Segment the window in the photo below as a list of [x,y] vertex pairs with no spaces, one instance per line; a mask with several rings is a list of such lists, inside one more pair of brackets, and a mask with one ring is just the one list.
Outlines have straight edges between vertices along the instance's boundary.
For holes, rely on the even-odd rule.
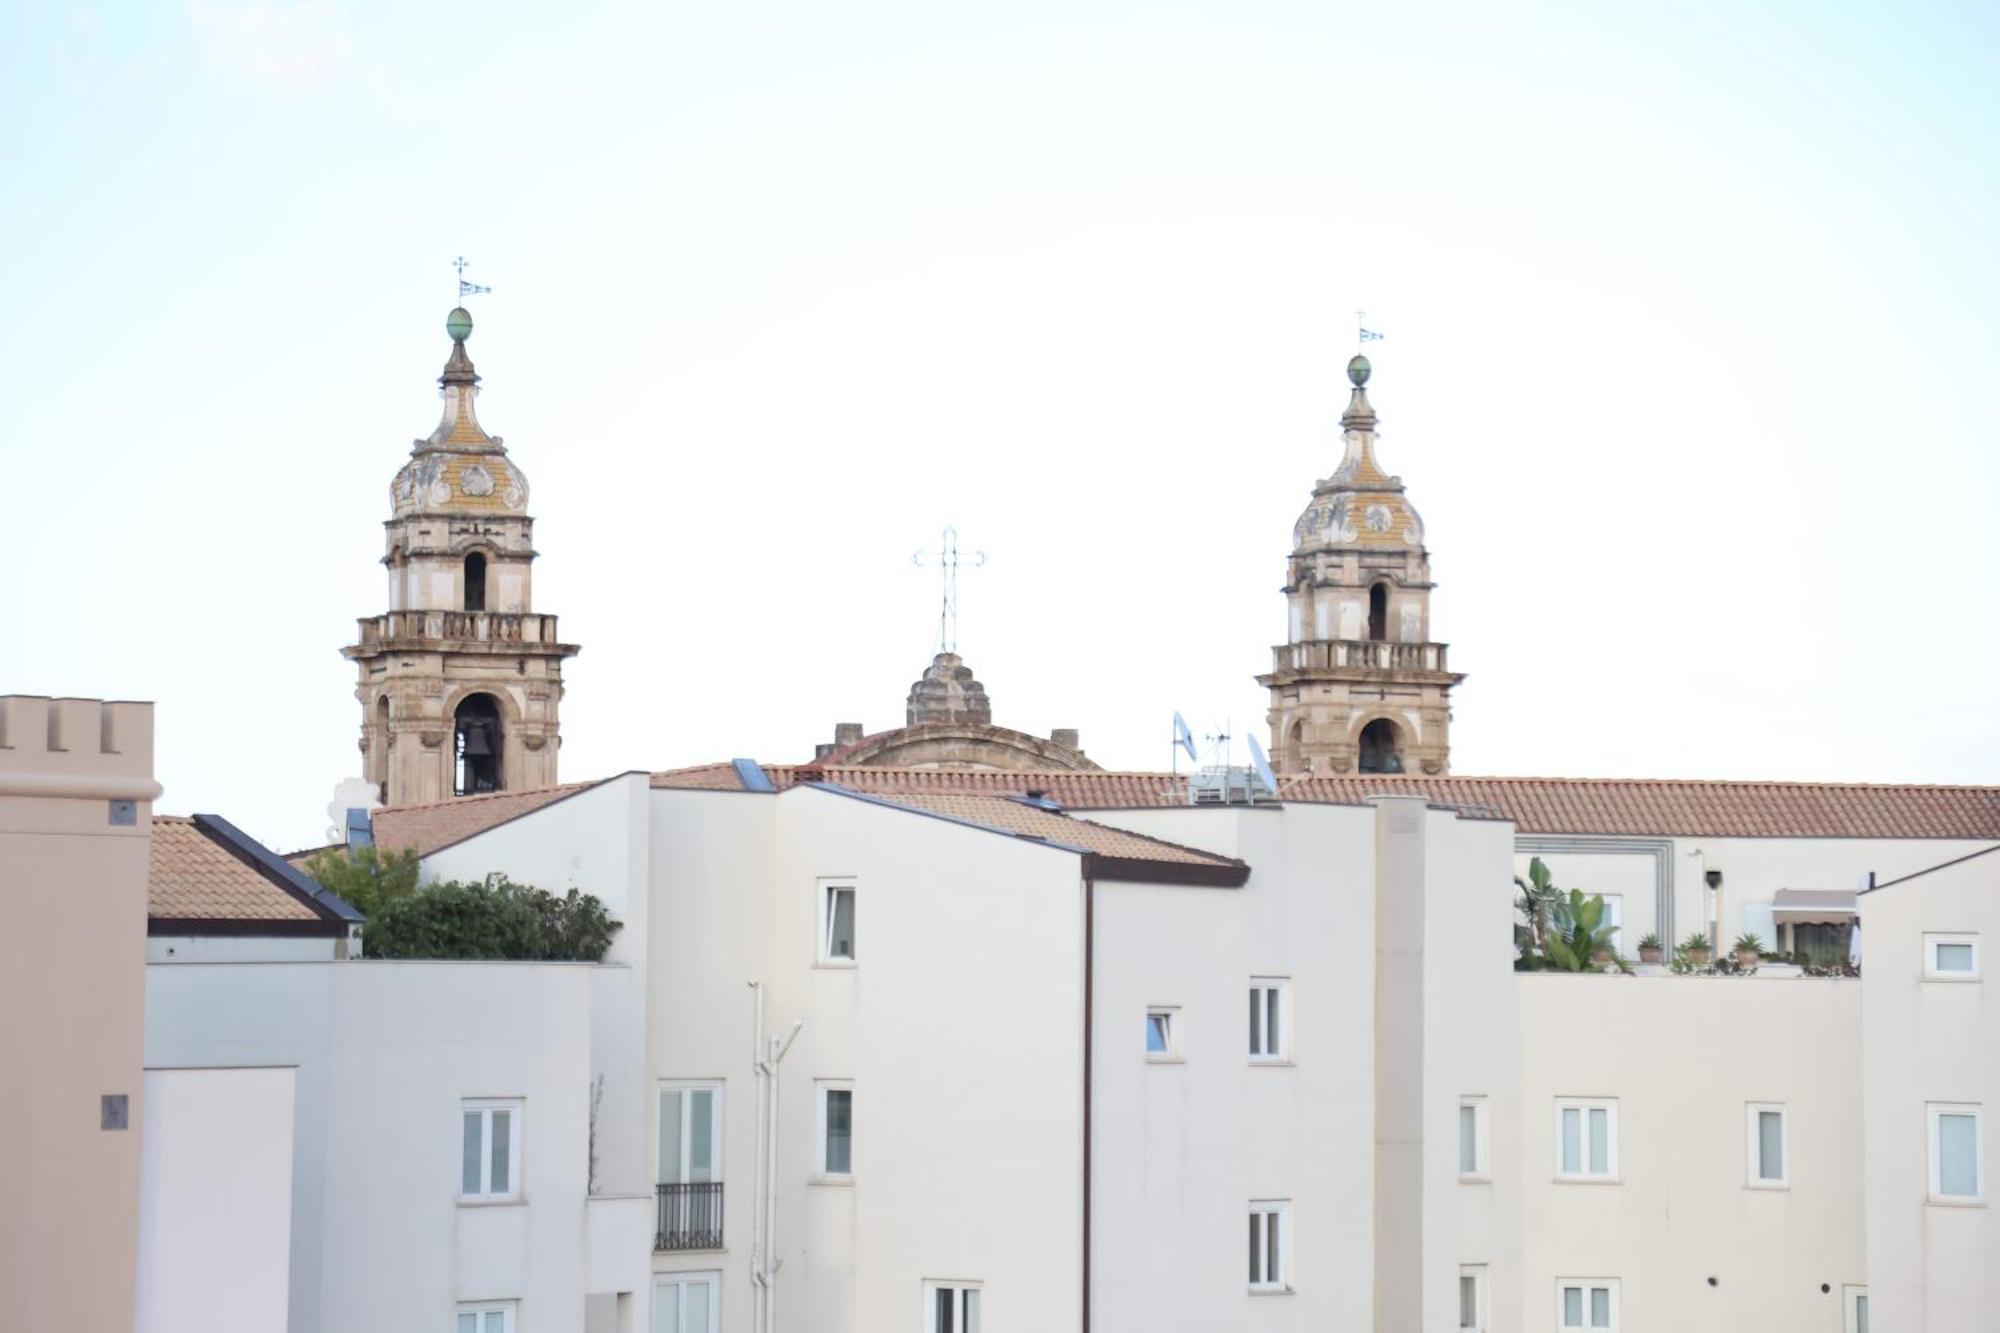
[[1248,1281],[1252,1291],[1289,1291],[1290,1266],[1289,1201],[1253,1201],[1250,1205],[1248,1221]]
[[1845,1312],[1844,1333],[1869,1333],[1869,1298],[1865,1287],[1849,1286],[1843,1288]]
[[656,1278],[654,1289],[652,1333],[715,1333],[719,1326],[719,1273],[680,1274]]
[[1145,1047],[1147,1058],[1154,1061],[1174,1061],[1180,1058],[1180,1028],[1178,1007],[1154,1006],[1147,1009]]
[[1488,1144],[1487,1105],[1484,1096],[1467,1096],[1460,1099],[1458,1110],[1458,1173],[1461,1180],[1481,1181],[1488,1178]]
[[721,1144],[723,1086],[719,1083],[664,1083],[660,1089],[658,1180],[663,1185],[711,1184],[723,1180]]
[[979,1333],[981,1288],[977,1283],[953,1282],[925,1282],[925,1333]]
[[1557,1284],[1557,1328],[1565,1333],[1575,1330],[1617,1330],[1619,1285],[1616,1279],[1560,1279]]
[[456,1312],[456,1333],[515,1333],[514,1302],[459,1305]]
[[1458,1296],[1458,1318],[1457,1327],[1461,1330],[1483,1330],[1487,1328],[1485,1310],[1485,1266],[1462,1266],[1459,1271]]
[[1966,981],[1977,980],[1979,975],[1977,936],[1972,934],[1925,934],[1925,978],[1935,980]]
[[1254,978],[1249,989],[1249,1054],[1253,1061],[1271,1063],[1288,1061],[1290,1056],[1289,982],[1282,978]]
[[1980,1150],[1982,1112],[1978,1106],[1941,1104],[1928,1106],[1929,1170],[1929,1197],[1933,1202],[1976,1203],[1983,1200],[1983,1167]]
[[1786,1153],[1786,1111],[1781,1105],[1752,1103],[1747,1108],[1748,1185],[1754,1188],[1784,1188],[1787,1184]]
[[821,962],[831,964],[853,964],[856,958],[855,937],[856,889],[853,883],[821,881]]
[[845,1179],[851,1176],[853,1091],[850,1083],[821,1083],[818,1087],[819,1115],[819,1143],[817,1155],[818,1176],[825,1178]]
[[518,1198],[522,1108],[521,1100],[464,1101],[462,1111],[461,1198],[471,1200],[494,1200]]
[[1371,641],[1381,642],[1387,639],[1387,632],[1389,601],[1389,589],[1386,583],[1377,582],[1370,587],[1369,594],[1368,636]]
[[469,611],[485,611],[486,593],[487,565],[485,556],[477,551],[466,555],[463,567],[464,585],[464,610]]
[[1594,1181],[1613,1181],[1617,1174],[1617,1103],[1613,1100],[1562,1099],[1557,1102],[1557,1178],[1563,1180]]
[[1600,926],[1609,926],[1612,932],[1608,939],[1608,946],[1615,957],[1625,957],[1622,934],[1623,916],[1623,896],[1616,894],[1601,895],[1604,906]]

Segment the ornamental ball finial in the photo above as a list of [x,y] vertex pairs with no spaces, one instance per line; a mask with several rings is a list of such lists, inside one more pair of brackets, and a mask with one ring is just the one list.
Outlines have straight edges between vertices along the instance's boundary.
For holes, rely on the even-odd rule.
[[468,339],[473,327],[472,317],[468,311],[461,306],[453,309],[447,317],[446,326],[447,332],[455,342],[462,344]]
[[1358,354],[1351,358],[1347,366],[1347,374],[1350,381],[1357,389],[1365,386],[1372,372],[1371,364],[1365,356]]

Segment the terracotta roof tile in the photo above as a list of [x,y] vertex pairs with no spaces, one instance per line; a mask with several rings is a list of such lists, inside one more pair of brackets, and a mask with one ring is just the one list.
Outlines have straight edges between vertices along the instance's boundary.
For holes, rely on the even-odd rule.
[[431,803],[377,808],[370,815],[375,845],[386,851],[413,849],[422,857],[599,784],[593,781],[564,784],[553,787],[461,797]]
[[1210,868],[1220,871],[1247,869],[1240,861],[1043,809],[1011,796],[952,793],[877,793],[866,794],[884,803],[936,814],[1014,836],[1039,840],[1112,860]]
[[318,921],[320,916],[189,819],[155,815],[152,826],[148,889],[148,915],[155,920],[192,919],[205,920]]

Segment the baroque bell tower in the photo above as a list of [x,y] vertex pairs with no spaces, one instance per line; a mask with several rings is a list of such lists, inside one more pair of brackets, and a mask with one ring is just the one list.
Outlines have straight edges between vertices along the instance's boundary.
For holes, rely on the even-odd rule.
[[1464,677],[1447,670],[1446,645],[1430,639],[1431,576],[1421,520],[1406,496],[1401,479],[1385,474],[1374,457],[1376,416],[1365,392],[1372,366],[1358,354],[1347,365],[1352,397],[1343,417],[1344,455],[1333,475],[1317,483],[1310,503],[1296,525],[1285,588],[1288,610],[1287,642],[1274,648],[1272,671],[1256,679],[1270,691],[1271,757],[1280,775],[1376,773],[1446,774],[1449,770],[1449,692]]
[[443,418],[431,435],[417,440],[391,487],[392,516],[385,522],[388,612],[359,621],[359,640],[342,652],[358,665],[365,772],[386,805],[417,803],[483,792],[555,786],[563,661],[580,650],[558,639],[556,617],[532,611],[531,576],[534,552],[526,477],[508,457],[501,437],[488,435],[475,416],[479,379],[466,350],[473,319],[459,307],[446,320],[453,347],[440,379]]

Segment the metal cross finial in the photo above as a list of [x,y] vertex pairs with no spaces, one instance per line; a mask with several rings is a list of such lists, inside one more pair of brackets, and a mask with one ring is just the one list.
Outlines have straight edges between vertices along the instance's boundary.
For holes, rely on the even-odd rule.
[[461,255],[453,262],[458,274],[458,294],[461,299],[468,295],[490,293],[490,286],[468,282],[463,275],[469,262]]
[[1367,329],[1365,312],[1357,311],[1358,344],[1363,346],[1370,341],[1381,340],[1384,335]]
[[948,525],[943,531],[940,550],[934,551],[920,551],[913,554],[913,564],[919,566],[934,565],[942,569],[942,599],[940,617],[939,652],[956,652],[957,610],[957,573],[962,564],[977,568],[987,562],[987,555],[982,551],[960,553],[956,528]]

